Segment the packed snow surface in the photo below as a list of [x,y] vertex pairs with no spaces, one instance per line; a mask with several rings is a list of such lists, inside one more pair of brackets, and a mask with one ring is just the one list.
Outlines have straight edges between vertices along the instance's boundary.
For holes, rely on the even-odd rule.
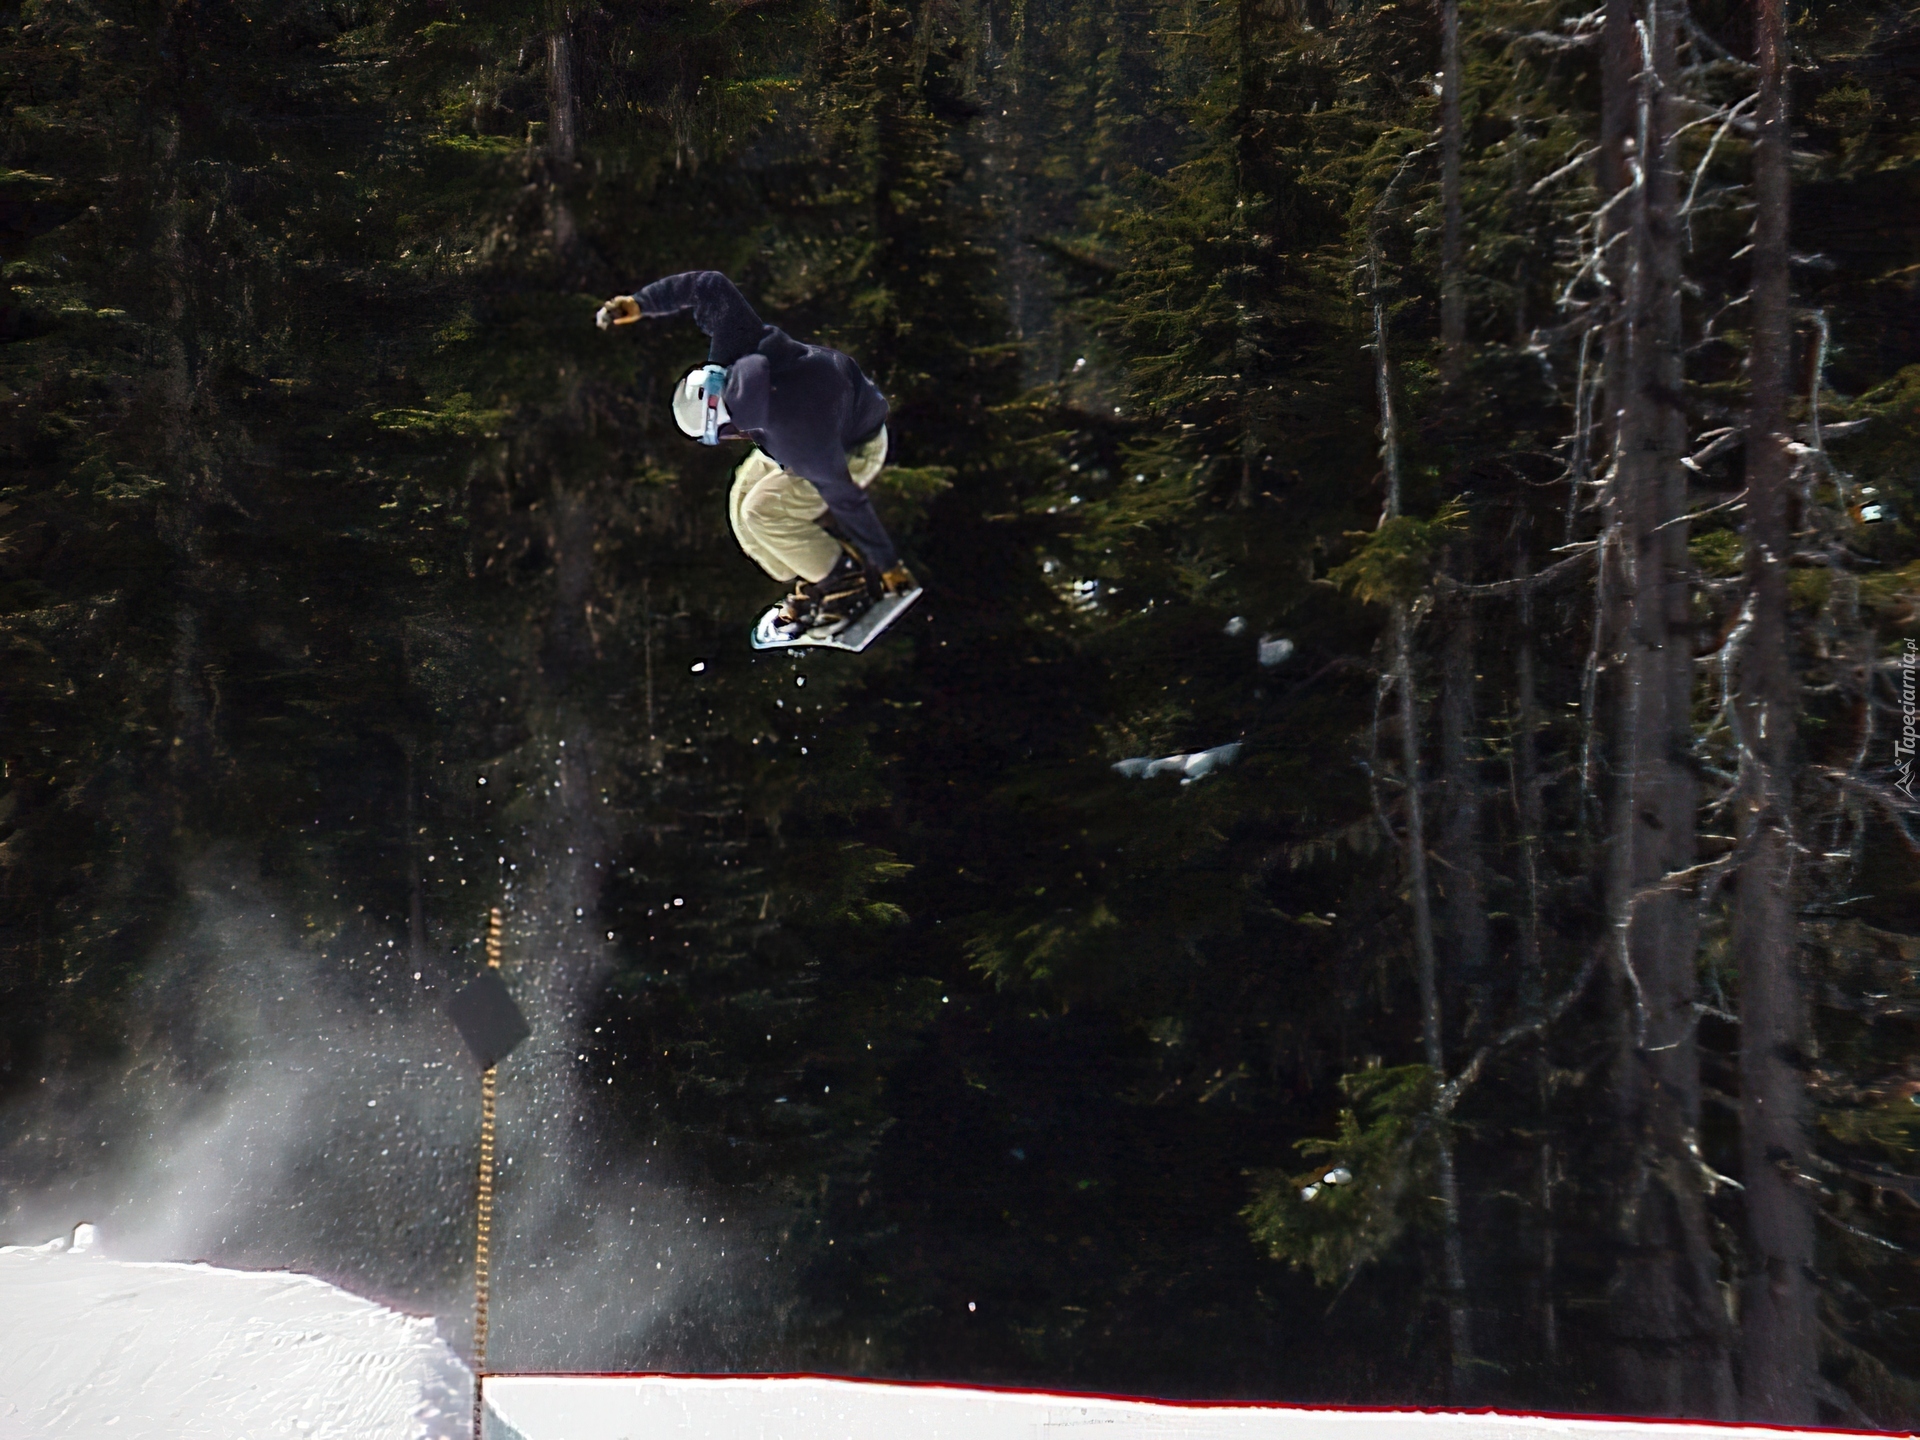
[[1315,1409],[1274,1405],[1170,1403],[1100,1396],[863,1381],[815,1377],[696,1377],[657,1375],[585,1377],[490,1375],[485,1382],[487,1440],[860,1440],[1029,1440],[1097,1436],[1099,1440],[1467,1440],[1760,1440],[1794,1433],[1757,1427],[1461,1412]]
[[34,1247],[0,1247],[0,1440],[402,1440],[455,1440],[469,1429],[467,1372],[426,1320],[402,1315],[307,1275],[226,1270],[199,1264],[115,1261],[99,1255],[90,1226],[82,1225],[72,1238]]

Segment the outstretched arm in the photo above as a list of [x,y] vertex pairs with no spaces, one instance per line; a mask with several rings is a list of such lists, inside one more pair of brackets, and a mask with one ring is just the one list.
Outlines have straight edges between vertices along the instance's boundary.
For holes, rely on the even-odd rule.
[[[629,298],[639,307],[633,319],[642,314],[649,318],[671,316],[690,309],[694,322],[710,339],[709,363],[729,366],[757,348],[767,327],[726,275],[715,271],[690,271],[657,280]],[[616,315],[613,323],[625,323]],[[618,302],[609,302],[610,309]]]

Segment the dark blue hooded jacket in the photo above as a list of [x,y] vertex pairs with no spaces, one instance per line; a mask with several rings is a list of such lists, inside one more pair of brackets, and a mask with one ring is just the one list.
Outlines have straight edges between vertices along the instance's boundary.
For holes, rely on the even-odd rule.
[[660,279],[638,292],[637,299],[646,317],[670,316],[690,309],[695,323],[710,339],[709,363],[729,367],[724,399],[731,421],[725,432],[747,436],[785,469],[815,484],[841,529],[869,564],[883,570],[896,563],[896,551],[865,493],[849,476],[848,452],[873,436],[888,418],[888,401],[851,358],[836,350],[797,342],[776,326],[765,325],[731,281],[718,271],[691,271]]

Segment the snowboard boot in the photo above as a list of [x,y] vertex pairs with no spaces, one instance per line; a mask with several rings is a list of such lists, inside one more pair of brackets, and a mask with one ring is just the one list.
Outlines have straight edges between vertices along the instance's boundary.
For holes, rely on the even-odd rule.
[[783,602],[775,621],[776,627],[785,638],[791,639],[813,628],[818,618],[819,606],[808,582],[797,580],[794,589]]
[[811,588],[818,602],[818,615],[814,624],[842,628],[867,610],[875,599],[873,582],[859,558],[850,551],[842,554],[828,575]]
[[780,630],[789,638],[821,627],[842,628],[863,613],[873,603],[872,588],[866,570],[851,552],[841,555],[830,572],[818,582],[799,581],[782,606],[777,621]]

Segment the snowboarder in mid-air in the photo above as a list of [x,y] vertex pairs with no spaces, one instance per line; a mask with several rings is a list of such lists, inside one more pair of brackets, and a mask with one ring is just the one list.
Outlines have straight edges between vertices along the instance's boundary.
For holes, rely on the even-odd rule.
[[716,271],[693,271],[670,276],[605,303],[595,321],[602,328],[688,312],[710,342],[708,364],[689,372],[674,390],[673,413],[683,434],[709,445],[732,439],[750,440],[755,447],[735,470],[729,500],[732,529],[743,550],[775,579],[795,584],[791,594],[764,617],[753,634],[756,647],[819,643],[860,650],[918,597],[919,591],[865,493],[886,460],[888,401],[851,358],[835,349],[801,343],[762,321],[729,278]]

